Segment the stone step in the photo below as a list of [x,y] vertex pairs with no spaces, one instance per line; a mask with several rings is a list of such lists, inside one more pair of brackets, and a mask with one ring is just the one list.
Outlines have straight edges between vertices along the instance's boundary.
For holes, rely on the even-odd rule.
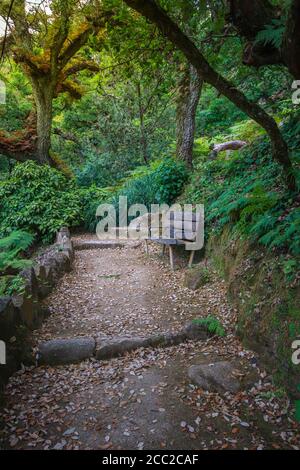
[[119,241],[101,240],[86,240],[88,241],[83,241],[75,243],[74,244],[74,249],[77,251],[87,250],[100,249],[111,249],[124,248],[125,244]]
[[180,344],[189,340],[205,340],[212,336],[205,327],[197,325],[191,322],[181,332],[175,333],[165,333],[153,335],[146,337],[129,336],[109,337],[105,336],[87,337],[80,337],[68,339],[55,339],[41,343],[38,348],[37,359],[37,363],[45,365],[57,365],[77,363],[93,357],[99,360],[107,360],[124,355],[138,349],[144,348],[168,347]]

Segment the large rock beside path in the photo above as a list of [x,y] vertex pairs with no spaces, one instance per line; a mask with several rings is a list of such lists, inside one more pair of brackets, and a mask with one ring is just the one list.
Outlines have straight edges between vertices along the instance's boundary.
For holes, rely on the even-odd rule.
[[55,365],[77,363],[87,359],[93,356],[95,351],[95,342],[94,338],[88,337],[77,337],[79,338],[67,339],[57,339],[41,343],[39,347],[38,360],[39,364]]
[[233,373],[235,369],[234,364],[226,361],[223,361],[210,364],[194,365],[191,366],[188,371],[188,375],[192,382],[200,387],[205,390],[212,392],[217,392],[221,393],[228,392],[236,393],[240,388],[240,382],[234,377]]

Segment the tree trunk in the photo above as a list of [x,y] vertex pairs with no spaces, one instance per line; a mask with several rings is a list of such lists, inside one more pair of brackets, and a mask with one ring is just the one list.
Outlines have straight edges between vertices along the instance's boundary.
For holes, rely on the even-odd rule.
[[54,96],[54,87],[51,81],[38,77],[31,80],[35,105],[35,109],[29,115],[27,119],[25,128],[21,131],[14,132],[9,134],[4,132],[0,132],[0,152],[7,157],[22,162],[32,160],[42,164],[48,164],[55,166],[50,156],[51,135],[52,121],[52,104]]
[[183,77],[180,83],[180,87],[177,108],[177,123],[176,121],[177,129],[177,147],[176,151],[177,157],[185,162],[189,168],[192,168],[193,162],[193,151],[195,132],[195,124],[196,112],[200,97],[203,81],[193,66],[188,65],[186,69]]
[[143,159],[146,165],[147,165],[149,160],[148,151],[148,147],[147,138],[144,119],[144,109],[142,101],[142,96],[140,83],[137,84],[138,102],[139,109],[140,131],[140,143]]
[[300,79],[300,0],[293,0],[291,4],[289,13],[287,21],[286,30],[283,41],[282,52],[285,62],[290,72],[295,79]]
[[211,85],[230,100],[240,109],[265,129],[271,140],[273,158],[281,164],[285,173],[288,187],[292,190],[296,189],[295,177],[293,173],[291,161],[289,157],[287,145],[274,119],[270,116],[257,104],[248,100],[246,96],[231,83],[213,69],[202,54],[195,45],[170,18],[163,9],[158,6],[154,0],[124,0],[128,5],[143,15],[156,25],[166,37],[182,51],[188,60],[195,68],[205,81]]
[[51,138],[52,118],[53,107],[54,89],[52,82],[47,79],[39,79],[36,81],[32,80],[34,98],[36,106],[37,130],[36,159],[43,164],[51,164],[52,162],[50,155]]

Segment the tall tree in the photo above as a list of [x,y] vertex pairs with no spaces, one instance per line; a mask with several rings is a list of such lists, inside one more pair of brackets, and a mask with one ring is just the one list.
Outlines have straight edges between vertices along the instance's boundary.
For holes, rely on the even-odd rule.
[[193,164],[193,150],[195,134],[195,124],[196,112],[200,97],[203,81],[196,69],[191,64],[185,64],[183,74],[179,86],[179,91],[177,99],[176,140],[176,153],[178,158],[183,160],[187,165],[188,167],[192,168]]
[[[200,99],[203,81],[196,69],[185,60],[183,67],[183,73],[179,85],[177,104],[176,135],[176,153],[177,157],[185,162],[190,169],[193,165],[193,151],[195,135],[195,123],[197,107]],[[193,33],[195,33],[196,28],[194,24],[195,14],[195,5],[193,0],[181,1],[178,4],[181,20],[185,30],[189,37],[193,37]]]
[[288,186],[291,190],[295,190],[296,186],[292,164],[290,159],[287,145],[274,119],[270,116],[257,104],[248,100],[246,96],[231,83],[215,70],[210,65],[201,52],[189,38],[158,4],[153,0],[125,0],[128,6],[133,8],[158,26],[162,33],[180,49],[185,55],[188,60],[195,68],[205,81],[214,87],[221,93],[234,103],[234,104],[265,129],[271,140],[273,157],[281,164],[285,173]]
[[21,161],[32,159],[42,163],[55,164],[50,154],[53,103],[53,99],[61,93],[67,92],[74,98],[81,98],[82,90],[76,80],[76,75],[83,70],[98,71],[98,64],[92,60],[88,60],[79,52],[91,36],[97,36],[101,41],[109,14],[101,11],[101,3],[96,0],[82,3],[78,0],[55,0],[50,3],[44,2],[32,9],[28,8],[26,0],[15,0],[13,4],[8,0],[4,0],[0,7],[0,15],[7,19],[9,34],[2,39],[2,48],[5,54],[9,52],[20,66],[31,83],[34,101],[34,111],[30,116],[25,129],[21,132],[9,134],[0,131],[0,153],[8,157]]

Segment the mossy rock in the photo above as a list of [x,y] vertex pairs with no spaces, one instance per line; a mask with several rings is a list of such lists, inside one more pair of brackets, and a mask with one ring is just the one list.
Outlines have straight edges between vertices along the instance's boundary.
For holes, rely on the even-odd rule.
[[212,276],[210,271],[207,267],[202,264],[201,265],[197,265],[193,267],[186,272],[184,282],[184,286],[194,291],[202,287],[207,284],[212,280]]

